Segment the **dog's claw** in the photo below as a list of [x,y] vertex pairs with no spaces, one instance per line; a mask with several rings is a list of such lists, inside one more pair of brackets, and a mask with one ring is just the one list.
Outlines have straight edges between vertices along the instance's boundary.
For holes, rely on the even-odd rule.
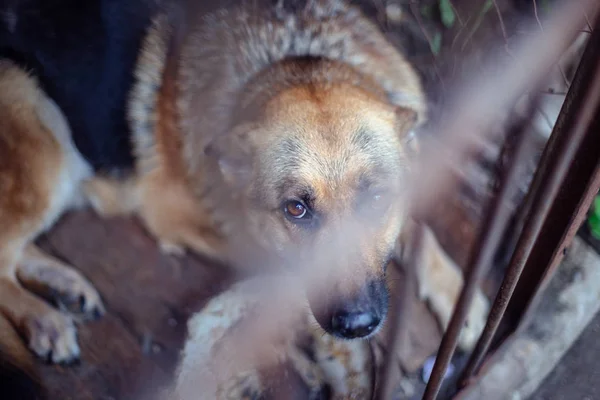
[[[74,315],[81,315],[86,320],[94,320],[100,318],[104,313],[104,307],[99,295],[95,289],[88,285],[81,285],[81,287],[77,286],[66,290],[62,292],[57,293],[56,297],[56,301]],[[78,294],[68,293],[69,290],[72,290],[80,293]]]
[[29,347],[37,356],[45,360],[49,363],[57,364],[64,363],[71,364],[80,358],[80,350],[77,341],[76,327],[73,321],[68,315],[53,310],[43,316],[35,316],[28,318],[24,321],[24,326],[25,332],[29,340]]
[[26,251],[24,259],[20,262],[17,272],[18,279],[25,288],[52,302],[61,309],[84,319],[93,319],[96,315],[96,309],[103,310],[102,301],[100,295],[93,285],[79,272],[72,267],[43,253],[34,246],[30,246]]
[[93,320],[97,320],[101,318],[105,313],[105,310],[102,305],[98,305],[100,306],[95,307],[93,311],[91,319]]

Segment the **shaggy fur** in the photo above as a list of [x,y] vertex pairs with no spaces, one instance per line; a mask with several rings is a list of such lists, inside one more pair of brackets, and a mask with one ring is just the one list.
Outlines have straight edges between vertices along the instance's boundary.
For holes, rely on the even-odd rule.
[[[355,336],[373,335],[385,319],[387,300],[385,269],[407,220],[402,199],[404,178],[410,169],[412,131],[425,117],[425,101],[417,75],[405,59],[359,10],[340,0],[289,0],[244,2],[206,14],[170,4],[167,10],[150,1],[97,0],[92,2],[16,0],[3,5],[0,27],[0,55],[13,60],[0,63],[0,191],[0,220],[6,228],[0,234],[0,308],[38,355],[59,363],[76,359],[79,352],[71,315],[56,311],[30,294],[55,295],[73,311],[89,316],[103,312],[99,295],[85,279],[69,267],[40,253],[30,242],[68,208],[82,203],[81,188],[92,206],[103,215],[136,214],[166,252],[179,253],[189,249],[240,268],[284,266],[316,278],[307,293],[313,315],[326,331],[343,336],[332,317],[367,311],[375,322]],[[442,299],[432,302],[444,325],[463,279],[450,260],[440,255],[423,275],[422,295]],[[467,331],[479,329],[486,307],[475,308]],[[117,178],[111,171],[128,167],[133,160],[132,172]],[[344,275],[318,276],[329,268]],[[440,247],[429,246],[427,251],[441,252]]]
[[73,312],[88,317],[94,317],[104,312],[99,295],[86,279],[68,266],[44,254],[30,242],[53,223],[65,209],[82,203],[79,188],[81,182],[92,175],[92,170],[75,149],[67,122],[58,107],[39,88],[37,82],[9,61],[0,60],[0,168],[0,220],[3,228],[0,233],[0,310],[14,325],[37,355],[53,362],[69,362],[78,358],[79,354],[74,323],[70,315],[52,308],[30,292],[62,304]]

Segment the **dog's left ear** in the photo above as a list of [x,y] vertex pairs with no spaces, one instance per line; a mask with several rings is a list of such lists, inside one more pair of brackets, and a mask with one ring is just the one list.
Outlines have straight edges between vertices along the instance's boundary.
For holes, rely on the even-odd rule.
[[417,136],[415,130],[419,121],[419,116],[418,111],[409,108],[401,107],[396,107],[395,114],[396,112],[396,129],[399,135],[401,136],[403,144],[408,151],[412,154],[418,153],[419,149]]
[[215,138],[206,148],[205,153],[208,157],[213,158],[217,165],[225,181],[233,187],[238,189],[242,189],[250,182],[252,171],[254,150],[249,137],[253,128],[252,124],[242,124],[230,131],[222,134]]

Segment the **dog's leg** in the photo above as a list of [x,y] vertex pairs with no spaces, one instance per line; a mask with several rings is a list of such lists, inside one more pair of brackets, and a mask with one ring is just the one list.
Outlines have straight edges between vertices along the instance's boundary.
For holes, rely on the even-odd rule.
[[371,398],[373,389],[373,366],[374,361],[371,356],[369,345],[366,341],[344,341],[315,330],[312,332],[314,358],[316,363],[322,371],[324,382],[331,388],[333,400],[358,400]]
[[327,385],[323,371],[317,360],[310,359],[306,353],[301,349],[292,345],[288,351],[287,358],[301,380],[304,387],[304,394],[307,399],[322,399],[324,396],[323,392],[324,388],[331,389]]
[[104,216],[125,215],[133,213],[137,214],[150,232],[157,240],[162,251],[167,254],[182,255],[187,248],[222,262],[223,242],[215,233],[212,227],[207,225],[208,218],[201,210],[184,184],[180,183],[175,180],[164,178],[162,172],[158,169],[140,177],[135,177],[123,181],[100,177],[96,177],[84,183],[84,190],[89,201],[97,212]]
[[49,300],[54,301],[72,313],[81,315],[86,319],[96,319],[105,313],[99,294],[89,281],[78,272],[67,265],[47,255],[33,245],[28,245],[17,268],[17,277],[25,288]]
[[[40,270],[30,264],[29,245],[35,237],[54,222],[62,212],[79,198],[78,186],[82,179],[91,174],[91,170],[74,148],[66,120],[56,105],[39,89],[35,80],[9,62],[0,60],[0,282],[0,310],[25,339],[34,353],[53,362],[70,362],[80,357],[74,322],[68,314],[60,312],[26,290],[18,279],[19,271],[26,282],[32,283]],[[52,268],[58,282],[77,278],[65,268]],[[99,306],[98,294],[88,287],[85,294]],[[38,281],[44,281],[44,277],[38,277]]]
[[[430,229],[425,227],[424,232],[422,251],[422,265],[417,266],[418,295],[421,300],[426,300],[436,315],[441,326],[445,330],[449,323],[456,303],[463,287],[463,277],[461,271],[443,250]],[[459,340],[459,347],[465,351],[472,350],[484,326],[489,308],[489,301],[478,287]]]
[[29,347],[37,356],[55,363],[66,363],[71,362],[79,358],[80,351],[77,343],[76,330],[74,323],[71,317],[54,309],[28,292],[20,284],[5,264],[0,266],[3,270],[0,280],[0,309],[7,317],[19,332],[26,338]]
[[[174,391],[177,399],[188,400],[197,398],[200,389],[206,398],[224,399],[245,398],[260,398],[264,390],[259,370],[242,368],[243,372],[224,371],[225,375],[215,370],[213,365],[215,350],[231,332],[247,315],[257,304],[244,288],[250,285],[247,281],[233,286],[225,292],[211,299],[201,311],[191,317],[188,322],[188,337],[184,346],[178,368]],[[205,380],[200,381],[202,376]]]
[[156,237],[162,250],[166,253],[180,254],[189,249],[219,261],[223,261],[223,241],[216,233],[210,223],[210,219],[185,183],[169,177],[160,168],[143,176],[138,183],[139,196],[141,200],[138,213],[151,233]]

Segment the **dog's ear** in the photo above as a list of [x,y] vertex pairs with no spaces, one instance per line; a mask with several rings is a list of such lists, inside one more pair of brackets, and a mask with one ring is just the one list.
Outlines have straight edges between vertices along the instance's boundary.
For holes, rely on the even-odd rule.
[[252,124],[241,124],[230,131],[222,134],[214,138],[212,142],[206,147],[205,154],[215,161],[225,181],[234,187],[240,189],[245,187],[249,182],[251,178],[253,167],[254,150],[250,140],[250,134],[253,129]]
[[395,108],[396,122],[396,128],[399,134],[403,135],[413,129],[417,124],[419,116],[417,111],[411,108],[398,106]]
[[415,128],[417,127],[419,120],[419,116],[418,111],[409,108],[401,107],[396,107],[395,113],[396,115],[396,129],[399,135],[401,136],[404,147],[412,154],[417,154],[419,150],[418,141]]

